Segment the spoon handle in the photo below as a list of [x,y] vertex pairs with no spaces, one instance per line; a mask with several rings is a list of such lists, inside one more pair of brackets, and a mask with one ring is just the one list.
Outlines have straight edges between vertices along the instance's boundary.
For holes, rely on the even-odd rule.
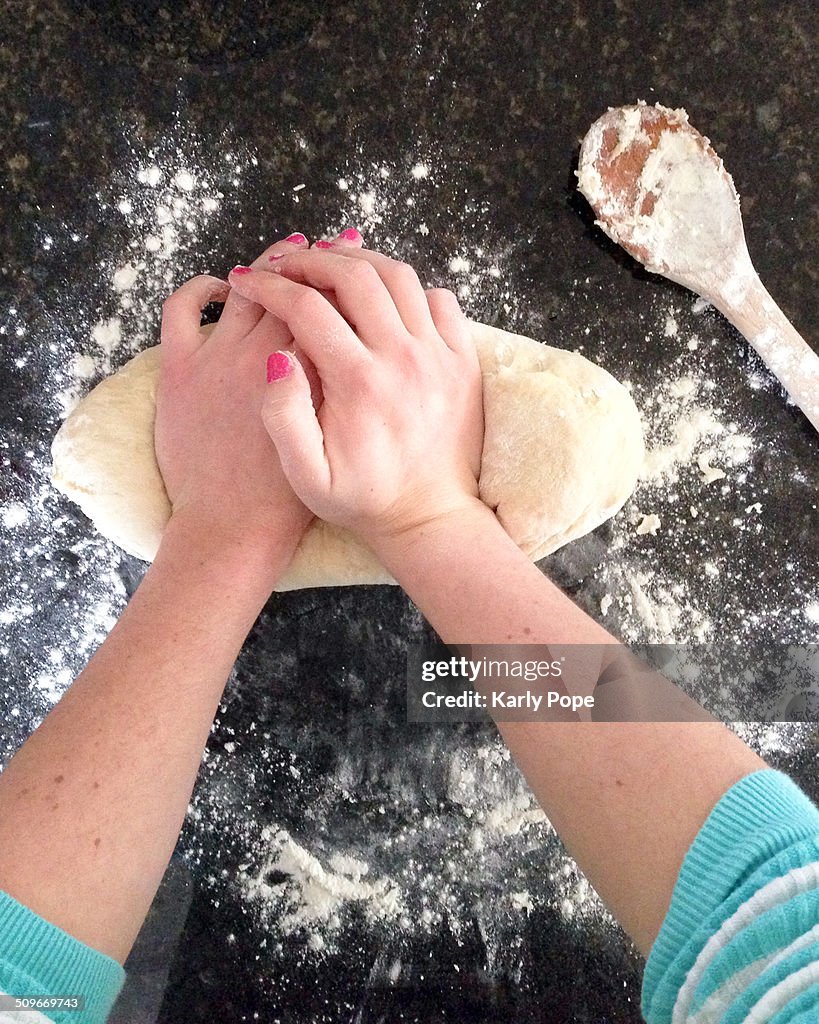
[[783,385],[793,402],[798,405],[815,429],[819,432],[819,356],[798,333],[767,291],[755,273],[740,303],[724,295],[717,295],[712,298],[713,303],[744,336]]

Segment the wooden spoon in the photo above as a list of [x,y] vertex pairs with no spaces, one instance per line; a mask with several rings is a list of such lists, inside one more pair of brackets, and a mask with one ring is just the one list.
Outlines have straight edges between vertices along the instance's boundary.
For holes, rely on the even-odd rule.
[[707,140],[690,125],[685,111],[641,104],[611,109],[591,126],[582,144],[578,170],[579,188],[596,212],[598,225],[650,271],[660,274],[696,292],[719,309],[748,340],[819,432],[819,358],[792,326],[761,283],[748,254],[737,195],[733,181]]

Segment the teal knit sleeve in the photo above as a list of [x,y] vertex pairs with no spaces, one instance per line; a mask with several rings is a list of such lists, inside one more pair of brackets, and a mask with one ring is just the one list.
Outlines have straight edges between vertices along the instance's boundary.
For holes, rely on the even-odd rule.
[[796,1024],[819,991],[819,810],[787,776],[768,768],[742,778],[724,794],[710,813],[684,858],[668,911],[646,965],[642,997],[643,1016],[651,1024],[692,1024],[716,1020],[728,1022],[776,1017],[777,1024]]
[[0,892],[0,992],[12,995],[84,995],[86,1008],[82,1011],[48,1011],[43,1014],[58,1024],[103,1024],[107,1017],[125,979],[125,972],[119,963],[91,948],[45,920],[4,892]]

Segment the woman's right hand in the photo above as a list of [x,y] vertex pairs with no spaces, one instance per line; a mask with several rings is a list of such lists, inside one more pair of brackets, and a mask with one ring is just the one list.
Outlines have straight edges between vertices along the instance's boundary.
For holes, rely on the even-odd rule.
[[[467,321],[453,293],[442,289],[425,292],[411,267],[375,252],[343,247],[295,252],[278,260],[272,272],[237,268],[230,274],[230,287],[285,321],[294,338],[296,354],[276,351],[268,360],[268,387],[262,415],[291,486],[304,503],[321,519],[349,528],[376,549],[394,539],[480,504],[477,485],[483,441],[481,370]],[[316,412],[301,358],[316,368],[324,401]]]

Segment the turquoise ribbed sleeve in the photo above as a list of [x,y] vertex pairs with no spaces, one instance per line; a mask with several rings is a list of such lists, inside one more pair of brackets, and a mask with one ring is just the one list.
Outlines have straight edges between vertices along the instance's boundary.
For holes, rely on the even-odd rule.
[[819,986],[798,997],[786,1008],[771,1018],[766,1024],[815,1024],[819,1017]]
[[[795,871],[819,861],[819,810],[790,778],[773,769],[764,769],[740,779],[716,804],[690,847],[683,862],[666,917],[649,956],[643,981],[642,1008],[647,1024],[670,1024],[675,1002],[701,952],[719,929],[765,887]],[[697,986],[689,1011],[694,1012],[725,985],[726,995],[742,971],[758,963],[760,977],[748,980],[748,992],[736,1001],[747,1012],[751,995],[760,996],[767,981],[772,985],[785,973],[785,967],[765,968],[766,958],[774,957],[819,921],[815,892],[808,877],[805,894],[779,899],[780,905],[765,912],[769,929],[762,929],[752,920],[738,929],[714,955]],[[794,1000],[793,1012],[785,1010],[777,1014],[777,1024],[795,1023],[808,995]],[[801,962],[808,953],[802,951],[792,959]],[[735,1019],[725,1006],[726,1021]]]
[[119,963],[91,948],[45,920],[4,892],[0,892],[0,992],[15,995],[84,995],[87,1010],[68,1012],[51,1011],[45,1015],[59,1024],[103,1024],[124,982],[125,972]]

